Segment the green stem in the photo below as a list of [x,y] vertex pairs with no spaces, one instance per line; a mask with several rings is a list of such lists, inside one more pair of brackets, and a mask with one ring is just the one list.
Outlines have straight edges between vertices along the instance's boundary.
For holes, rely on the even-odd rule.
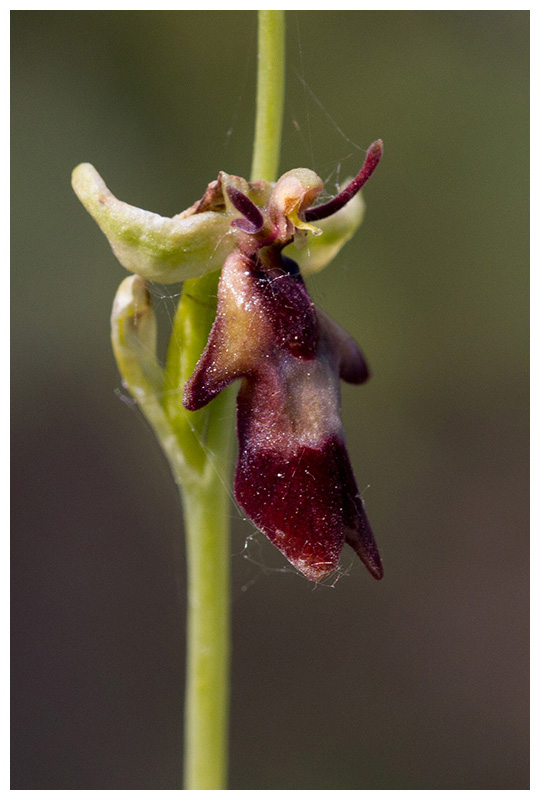
[[256,121],[251,180],[263,180],[272,181],[276,180],[279,163],[284,97],[285,49],[285,11],[259,10],[258,15],[258,64]]
[[182,448],[189,476],[178,484],[182,497],[186,540],[188,577],[186,696],[185,703],[184,789],[224,789],[227,779],[230,625],[229,602],[230,563],[229,544],[229,513],[230,457],[234,391],[224,391],[206,407],[197,412],[186,411],[179,401],[178,394],[191,374],[206,342],[215,314],[219,274],[215,273],[185,282],[175,318],[168,352],[164,395],[169,419]]
[[201,277],[184,281],[171,332],[167,357],[164,387],[164,404],[167,415],[182,447],[185,462],[193,472],[192,478],[197,482],[203,474],[207,465],[208,457],[205,440],[209,421],[215,413],[213,403],[196,412],[192,412],[185,410],[178,395],[191,375],[204,348],[216,313],[219,271]]
[[229,509],[227,492],[220,481],[221,477],[215,472],[207,483],[183,492],[183,502],[189,565],[186,699],[185,712],[185,749],[184,788],[189,789],[222,789],[226,787],[227,775],[229,679],[229,625]]
[[[139,276],[125,278],[118,290],[112,314],[112,342],[118,366],[124,381],[149,421],[168,459],[182,498],[187,546],[188,598],[187,621],[187,666],[185,712],[185,771],[184,784],[186,789],[225,789],[227,773],[230,637],[230,605],[229,500],[232,415],[235,394],[231,388],[223,392],[203,409],[195,412],[186,411],[182,404],[182,392],[205,346],[216,313],[219,273],[215,272],[199,278],[184,281],[183,290],[174,319],[165,368],[161,367],[156,355],[157,335],[156,321],[146,280]],[[259,46],[256,129],[251,179],[273,182],[276,178],[279,160],[284,84],[284,11],[260,11],[258,40]],[[90,196],[97,185],[91,167]]]
[[[165,407],[194,479],[181,482],[188,557],[187,669],[185,715],[185,767],[184,788],[189,789],[222,789],[226,787],[229,689],[230,618],[229,498],[228,491],[230,470],[231,418],[234,392],[227,390],[199,412],[186,412],[179,403],[178,392],[192,372],[206,341],[215,313],[218,277],[215,273],[203,278],[186,281],[175,319],[165,374]],[[256,130],[251,178],[271,181],[276,179],[279,159],[284,87],[284,11],[259,11],[259,47]]]

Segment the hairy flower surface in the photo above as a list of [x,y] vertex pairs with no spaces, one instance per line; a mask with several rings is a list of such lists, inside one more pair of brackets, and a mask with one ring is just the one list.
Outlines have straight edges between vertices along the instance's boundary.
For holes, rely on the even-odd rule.
[[223,172],[208,187],[202,199],[170,220],[116,200],[91,164],[80,165],[72,174],[75,192],[103,230],[120,262],[137,276],[121,285],[113,313],[113,342],[121,370],[136,392],[155,399],[163,384],[163,373],[155,354],[155,330],[146,280],[170,283],[199,276],[223,266],[219,283],[217,312],[208,342],[184,391],[183,404],[190,412],[202,408],[234,380],[242,380],[237,400],[239,455],[235,478],[235,497],[248,516],[297,569],[316,582],[336,570],[344,543],[351,545],[375,579],[383,576],[382,564],[346,450],[340,412],[340,380],[359,385],[368,379],[368,367],[354,340],[310,300],[302,275],[325,267],[362,222],[363,204],[357,192],[373,172],[382,155],[382,141],[371,146],[359,174],[327,203],[315,205],[322,190],[322,181],[312,170],[298,169],[285,173],[274,185],[263,181],[251,183]]

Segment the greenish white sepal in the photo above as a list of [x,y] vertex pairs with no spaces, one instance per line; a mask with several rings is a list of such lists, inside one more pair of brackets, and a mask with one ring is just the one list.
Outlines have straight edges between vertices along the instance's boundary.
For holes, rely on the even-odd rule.
[[110,192],[102,178],[92,165],[82,163],[73,171],[72,184],[76,194],[108,239],[114,253],[124,267],[148,280],[168,284],[203,275],[219,269],[235,244],[234,236],[230,231],[230,219],[226,214],[210,211],[195,213],[179,218],[168,218],[132,206],[119,200]]

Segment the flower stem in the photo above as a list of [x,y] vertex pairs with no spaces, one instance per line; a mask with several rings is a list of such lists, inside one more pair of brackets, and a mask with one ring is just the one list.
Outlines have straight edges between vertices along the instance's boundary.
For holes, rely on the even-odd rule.
[[178,394],[192,372],[205,344],[215,314],[218,273],[186,281],[175,317],[167,361],[165,395],[177,440],[181,442],[190,477],[179,483],[182,498],[186,538],[188,575],[186,692],[185,707],[184,789],[224,789],[227,779],[230,630],[229,596],[230,570],[229,537],[229,514],[230,454],[234,392],[228,389],[201,411],[189,412],[182,407]]
[[[193,469],[193,479],[181,482],[188,558],[187,670],[185,712],[185,789],[222,789],[226,787],[228,726],[230,634],[229,590],[230,578],[228,485],[230,470],[231,413],[235,394],[228,389],[201,411],[188,412],[181,408],[177,390],[183,387],[203,349],[215,314],[218,274],[186,281],[174,322],[165,375],[165,393],[168,415],[189,467]],[[259,11],[257,109],[252,171],[252,179],[275,180],[278,168],[282,120],[284,81],[284,43],[285,27],[283,11]]]
[[272,181],[276,180],[279,163],[284,99],[285,49],[285,12],[274,10],[258,10],[258,69],[255,135],[251,175],[251,180],[263,180]]
[[215,472],[205,485],[194,486],[183,494],[189,566],[187,656],[187,672],[185,718],[185,750],[184,785],[186,789],[223,789],[226,785],[227,775],[229,676],[229,518],[228,495]]

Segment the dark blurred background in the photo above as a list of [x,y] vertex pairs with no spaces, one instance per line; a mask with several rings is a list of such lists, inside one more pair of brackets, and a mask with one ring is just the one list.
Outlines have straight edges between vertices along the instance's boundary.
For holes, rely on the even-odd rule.
[[[288,12],[287,88],[281,168],[313,167],[332,187],[359,168],[371,140],[384,138],[385,159],[364,193],[368,208],[363,227],[330,268],[308,281],[314,300],[357,337],[369,359],[374,377],[366,387],[343,389],[344,419],[353,462],[385,563],[386,577],[376,584],[349,550],[343,557],[344,576],[334,586],[316,588],[293,572],[232,505],[233,641],[230,786],[239,789],[525,789],[528,775],[528,12],[314,12]],[[256,12],[30,12],[12,13],[13,138],[12,407],[13,468],[12,787],[18,789],[162,789],[180,787],[184,666],[185,568],[180,504],[164,458],[139,412],[123,396],[109,341],[109,315],[116,288],[126,274],[70,188],[70,171],[79,161],[92,161],[119,198],[168,216],[198,199],[220,169],[246,176],[250,168],[256,64]],[[165,321],[174,309],[174,299],[159,301]]]

